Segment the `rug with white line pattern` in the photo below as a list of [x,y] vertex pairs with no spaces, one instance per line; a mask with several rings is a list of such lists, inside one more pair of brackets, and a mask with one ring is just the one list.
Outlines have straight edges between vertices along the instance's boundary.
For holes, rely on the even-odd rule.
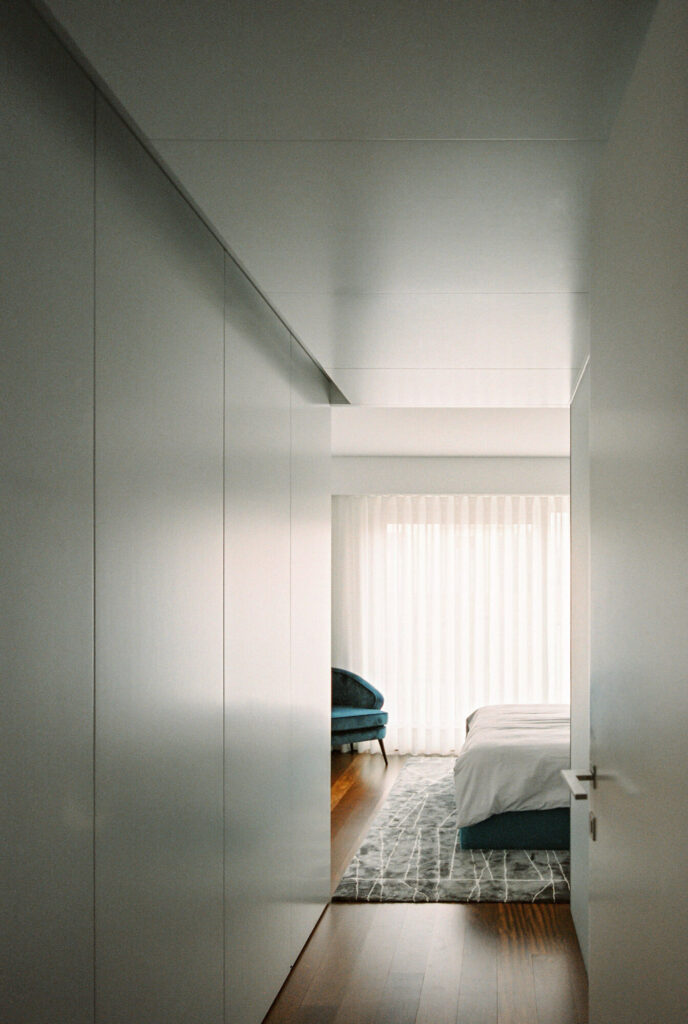
[[565,851],[539,850],[463,850],[459,849],[453,778],[454,757],[413,757],[408,760],[332,897],[340,902],[569,902],[569,854]]

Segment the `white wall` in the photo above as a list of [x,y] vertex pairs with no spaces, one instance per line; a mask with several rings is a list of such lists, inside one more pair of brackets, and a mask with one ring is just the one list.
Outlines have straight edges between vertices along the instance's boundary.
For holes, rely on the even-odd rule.
[[688,6],[684,0],[663,0],[659,4],[604,158],[594,212],[593,277],[591,316],[591,756],[601,776],[591,800],[598,819],[598,839],[591,847],[590,956],[590,1024],[685,1024],[688,1004],[688,923],[686,829],[688,798],[686,775],[688,724],[688,197]]
[[362,406],[338,405],[332,409],[332,452],[334,456],[533,457],[569,457],[569,419],[568,406],[563,408],[379,408]]
[[3,570],[2,673],[4,692],[0,757],[5,828],[0,849],[2,920],[0,935],[0,1017],[9,1024],[161,1024],[259,1024],[329,897],[330,505],[328,383],[138,140],[28,7],[12,0],[4,10],[1,77],[8,115],[2,138],[3,257],[0,337],[3,344],[3,512],[0,528]]
[[289,964],[293,965],[330,895],[331,879],[330,847],[331,611],[330,412],[327,381],[300,346],[292,337],[291,382],[291,634],[289,790],[290,886],[292,904]]
[[569,458],[528,458],[368,457],[332,457],[332,494],[454,493],[563,494],[569,493]]

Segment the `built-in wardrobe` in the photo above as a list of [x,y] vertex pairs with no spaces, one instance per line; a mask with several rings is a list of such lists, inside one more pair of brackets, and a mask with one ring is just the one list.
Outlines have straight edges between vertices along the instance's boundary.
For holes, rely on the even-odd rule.
[[0,81],[4,102],[2,181],[2,615],[0,1017],[4,1024],[260,1024],[329,897],[330,506],[328,381],[143,145],[26,3],[13,0],[4,5]]

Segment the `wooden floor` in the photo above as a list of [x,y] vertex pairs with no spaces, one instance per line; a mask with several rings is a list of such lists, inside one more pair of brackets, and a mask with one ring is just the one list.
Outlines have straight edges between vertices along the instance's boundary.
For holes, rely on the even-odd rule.
[[[584,1024],[587,1020],[587,982],[568,906],[513,904],[330,904],[268,1014],[264,1024]],[[332,753],[332,875],[333,889],[402,767],[404,758],[390,757],[388,770],[379,755]]]

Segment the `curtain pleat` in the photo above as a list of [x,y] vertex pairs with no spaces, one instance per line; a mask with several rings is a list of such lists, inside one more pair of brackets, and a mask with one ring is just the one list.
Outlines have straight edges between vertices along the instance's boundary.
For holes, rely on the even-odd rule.
[[377,495],[373,496],[338,496],[333,499],[333,664],[357,672],[384,692],[388,717],[387,746],[402,753],[447,754],[459,749],[465,737],[465,718],[479,705],[502,703],[569,703],[569,500],[567,496],[493,495]]

